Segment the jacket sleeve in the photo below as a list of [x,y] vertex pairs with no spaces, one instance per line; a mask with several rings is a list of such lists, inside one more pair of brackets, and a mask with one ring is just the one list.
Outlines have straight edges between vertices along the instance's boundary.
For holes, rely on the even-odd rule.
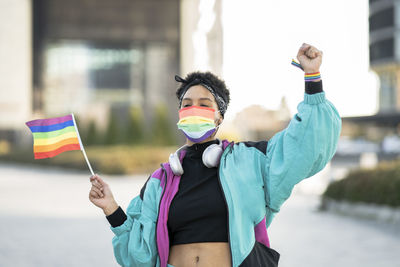
[[[126,267],[155,266],[157,261],[157,252],[155,232],[156,232],[157,207],[156,200],[157,196],[156,187],[151,184],[150,178],[142,191],[140,196],[135,197],[130,203],[128,207],[125,221],[120,225],[115,227],[111,226],[111,229],[115,235],[112,241],[115,258],[120,265]],[[121,209],[119,212],[123,212]]]
[[321,83],[321,92],[310,94],[306,92],[304,95],[304,101],[297,106],[298,112],[292,119],[287,128],[273,136],[268,143],[266,156],[267,158],[265,169],[266,175],[265,181],[267,190],[266,195],[266,203],[270,213],[270,217],[267,210],[267,225],[269,225],[275,213],[278,212],[282,204],[290,195],[294,186],[302,180],[311,176],[322,170],[334,155],[341,129],[341,119],[335,107],[325,97]]

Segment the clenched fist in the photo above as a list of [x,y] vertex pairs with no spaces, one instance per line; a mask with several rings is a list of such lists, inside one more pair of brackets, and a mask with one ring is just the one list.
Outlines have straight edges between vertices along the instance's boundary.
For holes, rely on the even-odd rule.
[[111,214],[116,210],[118,209],[118,205],[115,200],[108,184],[103,181],[98,175],[94,175],[90,177],[90,180],[92,185],[91,189],[89,193],[89,199],[93,204],[102,209],[103,209],[103,211],[107,216]]
[[303,43],[303,44],[300,48],[297,55],[297,58],[299,62],[303,68],[305,73],[312,73],[319,72],[319,70],[320,66],[321,66],[323,53],[315,47],[305,43]]

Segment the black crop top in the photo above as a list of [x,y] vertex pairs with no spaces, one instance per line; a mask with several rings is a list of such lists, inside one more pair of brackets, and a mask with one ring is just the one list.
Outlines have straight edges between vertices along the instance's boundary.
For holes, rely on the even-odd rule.
[[171,203],[169,210],[168,220],[167,224],[170,238],[170,245],[183,244],[201,242],[228,242],[227,225],[227,209],[221,187],[220,187],[217,175],[218,168],[207,168],[202,161],[202,154],[206,147],[218,141],[214,140],[200,144],[195,144],[187,148],[187,151],[182,164],[184,173],[181,177],[178,191]]

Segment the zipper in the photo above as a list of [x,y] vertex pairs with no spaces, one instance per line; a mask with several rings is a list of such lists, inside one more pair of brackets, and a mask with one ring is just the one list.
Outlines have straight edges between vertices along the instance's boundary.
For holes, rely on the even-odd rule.
[[228,242],[230,250],[231,256],[231,266],[233,266],[233,256],[231,243],[230,238],[229,218],[229,209],[225,194],[220,178],[219,171],[220,168],[218,166],[217,175],[217,176],[220,188],[223,194],[227,211],[227,220],[228,224],[227,226]]
[[[158,212],[156,224],[156,234],[155,232],[156,240],[156,244],[157,242],[157,226],[159,222],[159,217],[161,204],[164,194],[166,190],[167,180],[167,173],[163,165],[164,164],[160,164],[161,167],[164,172],[165,178],[165,182],[164,187],[159,203],[158,208]],[[160,262],[161,264],[161,260],[160,258]],[[158,250],[158,245],[157,248]],[[161,182],[161,179],[160,180]]]

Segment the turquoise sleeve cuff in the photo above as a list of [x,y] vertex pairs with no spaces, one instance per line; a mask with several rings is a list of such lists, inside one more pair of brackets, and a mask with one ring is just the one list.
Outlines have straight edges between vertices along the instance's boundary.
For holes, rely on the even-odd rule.
[[326,101],[325,94],[325,92],[320,92],[322,93],[310,94],[305,93],[304,96],[304,102],[305,104],[316,105],[322,103]]

